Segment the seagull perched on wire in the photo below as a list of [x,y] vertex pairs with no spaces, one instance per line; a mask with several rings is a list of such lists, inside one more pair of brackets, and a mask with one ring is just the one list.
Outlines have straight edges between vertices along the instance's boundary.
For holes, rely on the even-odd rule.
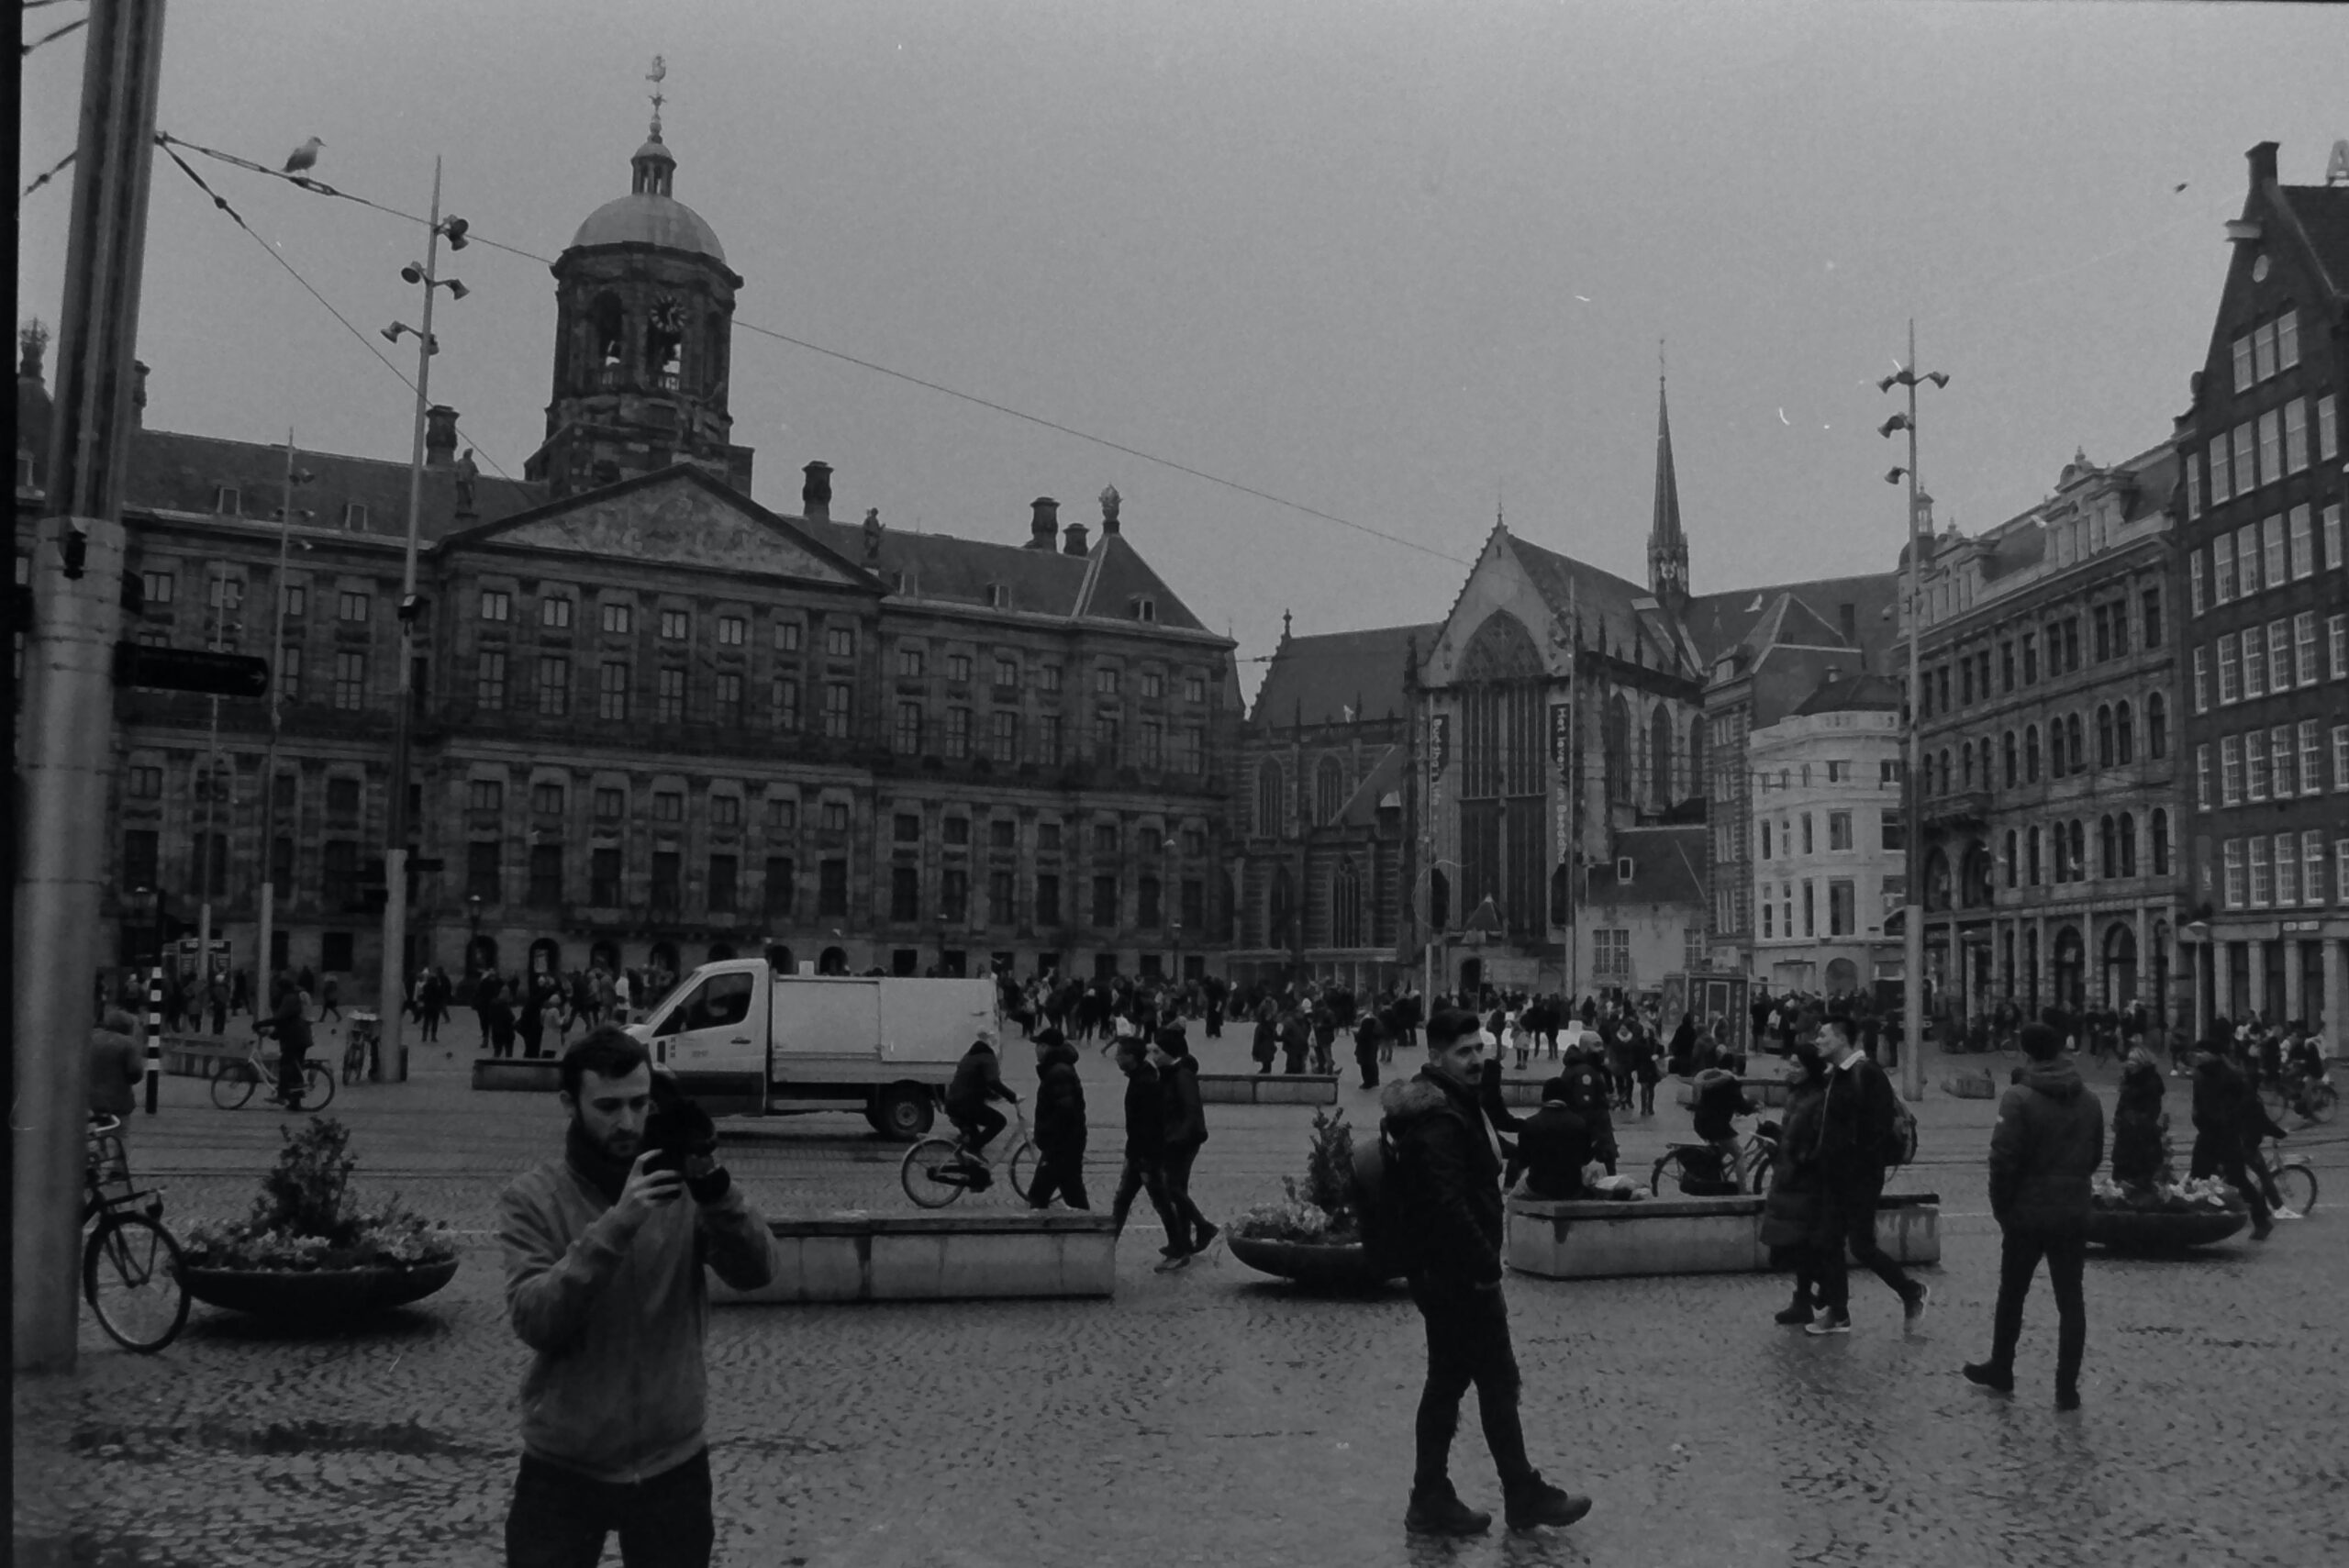
[[295,149],[289,156],[284,166],[284,172],[295,173],[311,169],[315,164],[323,144],[319,138],[312,136]]

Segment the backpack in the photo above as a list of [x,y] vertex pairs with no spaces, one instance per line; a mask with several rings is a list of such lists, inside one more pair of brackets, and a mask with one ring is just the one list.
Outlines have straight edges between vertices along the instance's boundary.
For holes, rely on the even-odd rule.
[[1360,1220],[1366,1259],[1379,1280],[1389,1279],[1408,1272],[1411,1265],[1410,1229],[1402,1213],[1401,1190],[1403,1180],[1399,1150],[1382,1123],[1375,1137],[1353,1142],[1351,1179],[1354,1206]]

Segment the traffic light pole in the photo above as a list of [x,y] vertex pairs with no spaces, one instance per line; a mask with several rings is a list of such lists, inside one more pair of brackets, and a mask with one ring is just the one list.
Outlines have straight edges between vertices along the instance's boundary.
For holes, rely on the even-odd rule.
[[91,0],[45,495],[30,568],[31,614],[22,661],[20,873],[14,947],[16,1108],[10,1119],[12,1365],[19,1373],[71,1370],[76,1355],[79,1218],[89,1045],[106,845],[104,802],[112,781],[113,648],[119,635],[126,548],[121,506],[165,8],[164,0]]

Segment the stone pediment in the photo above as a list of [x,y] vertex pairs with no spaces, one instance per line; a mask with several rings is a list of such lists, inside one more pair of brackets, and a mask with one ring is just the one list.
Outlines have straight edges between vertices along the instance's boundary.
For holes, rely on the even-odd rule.
[[784,578],[869,588],[870,579],[824,547],[740,496],[694,475],[673,473],[645,484],[598,492],[482,530],[473,537],[482,544],[586,555],[599,560],[707,570],[735,575]]

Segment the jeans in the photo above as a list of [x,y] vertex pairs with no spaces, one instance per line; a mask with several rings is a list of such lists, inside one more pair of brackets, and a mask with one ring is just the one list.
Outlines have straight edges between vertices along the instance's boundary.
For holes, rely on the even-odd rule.
[[298,1103],[304,1090],[304,1066],[307,1048],[289,1046],[281,1041],[278,1093],[281,1099],[290,1103]]
[[1848,1314],[1848,1267],[1845,1251],[1873,1272],[1906,1303],[1915,1298],[1920,1288],[1876,1241],[1876,1215],[1884,1182],[1880,1173],[1831,1185],[1825,1195],[1836,1216],[1839,1240],[1820,1249],[1819,1295],[1820,1307],[1841,1317]]
[[1180,1237],[1170,1225],[1170,1242],[1184,1240],[1186,1251],[1195,1251],[1205,1245],[1205,1239],[1215,1229],[1191,1199],[1188,1189],[1192,1167],[1199,1151],[1197,1146],[1180,1151],[1167,1150],[1162,1157],[1162,1169],[1169,1209],[1180,1216],[1184,1228]]
[[1170,1204],[1162,1169],[1157,1162],[1129,1153],[1125,1159],[1111,1210],[1116,1232],[1121,1233],[1138,1193],[1146,1192],[1167,1233],[1169,1247],[1190,1251],[1183,1212]]
[[2083,1285],[2086,1243],[2082,1230],[2048,1230],[2017,1227],[2003,1229],[1999,1286],[1994,1315],[1992,1366],[2009,1376],[2022,1325],[2023,1307],[2041,1260],[2044,1256],[2059,1318],[2056,1385],[2059,1390],[2076,1390],[2087,1333]]
[[1028,1199],[1030,1208],[1044,1209],[1055,1194],[1063,1197],[1071,1208],[1089,1211],[1089,1200],[1083,1183],[1083,1152],[1081,1149],[1056,1152],[1041,1152],[1039,1166],[1030,1186]]
[[964,1108],[948,1107],[950,1121],[963,1133],[967,1152],[974,1156],[982,1154],[985,1145],[1003,1130],[1007,1124],[1005,1117],[989,1104],[983,1103],[975,1106]]
[[618,1531],[623,1568],[707,1568],[714,1545],[711,1474],[707,1449],[669,1471],[634,1484],[601,1482],[524,1454],[505,1529],[507,1568],[592,1568],[601,1558],[607,1533]]
[[2241,1194],[2250,1210],[2255,1230],[2265,1230],[2271,1223],[2270,1207],[2259,1184],[2248,1173],[2241,1139],[2198,1132],[2190,1158],[2190,1176],[2199,1181],[2215,1173],[2222,1175]]
[[1500,1288],[1475,1290],[1413,1276],[1412,1296],[1423,1318],[1428,1349],[1428,1373],[1416,1415],[1414,1494],[1440,1493],[1449,1487],[1448,1461],[1463,1396],[1472,1385],[1476,1389],[1482,1429],[1505,1490],[1519,1488],[1534,1474],[1527,1457],[1519,1412],[1520,1379],[1510,1341],[1506,1307]]

